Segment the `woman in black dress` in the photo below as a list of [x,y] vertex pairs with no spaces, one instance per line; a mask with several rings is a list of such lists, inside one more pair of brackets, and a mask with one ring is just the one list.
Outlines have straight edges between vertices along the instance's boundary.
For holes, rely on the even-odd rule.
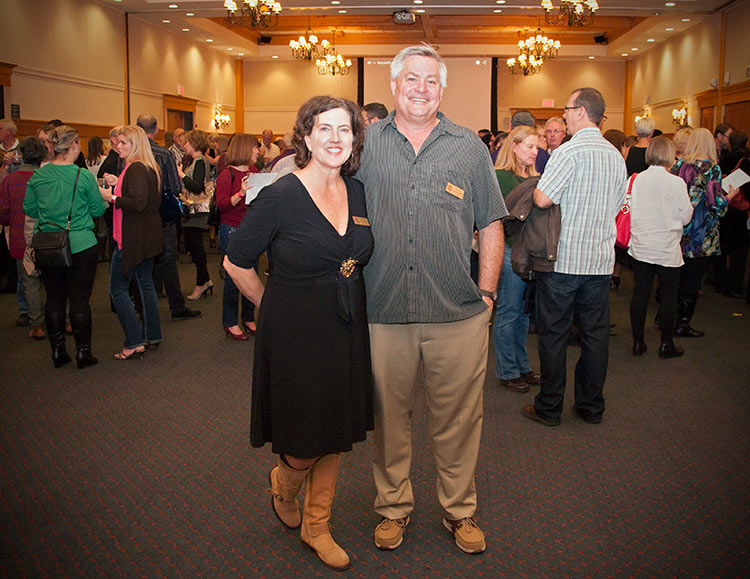
[[[361,270],[371,256],[373,244],[362,184],[350,177],[357,169],[363,141],[363,126],[358,107],[348,100],[316,96],[301,106],[296,119],[294,141],[298,170],[263,189],[251,204],[230,242],[224,264],[235,284],[259,309],[253,372],[251,442],[256,448],[270,442],[279,459],[269,474],[274,512],[284,525],[293,529],[301,525],[301,540],[315,550],[323,562],[337,570],[349,567],[349,556],[332,539],[328,523],[338,474],[340,453],[351,450],[354,442],[365,440],[367,431],[373,428],[372,388],[365,291]],[[260,253],[269,251],[270,275],[265,290],[253,267]],[[300,516],[297,492],[306,479],[304,514]]]

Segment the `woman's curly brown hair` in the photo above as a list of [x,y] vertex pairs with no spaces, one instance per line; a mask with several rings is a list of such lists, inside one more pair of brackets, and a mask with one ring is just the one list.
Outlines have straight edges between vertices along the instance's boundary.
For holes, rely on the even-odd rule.
[[294,129],[293,144],[296,153],[295,158],[296,165],[301,168],[305,167],[311,159],[311,154],[305,142],[305,137],[310,135],[317,119],[321,113],[338,108],[343,109],[349,113],[351,123],[353,139],[351,156],[342,166],[340,171],[343,176],[351,176],[355,174],[358,168],[364,139],[364,125],[358,105],[349,100],[330,96],[317,96],[310,99],[301,106],[298,112]]

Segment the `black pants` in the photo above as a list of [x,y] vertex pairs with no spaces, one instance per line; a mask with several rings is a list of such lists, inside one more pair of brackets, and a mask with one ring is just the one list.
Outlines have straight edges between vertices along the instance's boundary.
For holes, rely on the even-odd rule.
[[707,257],[702,257],[690,258],[684,257],[684,264],[680,269],[680,275],[678,291],[678,297],[682,297],[695,294],[697,296],[701,289],[707,266]]
[[634,341],[644,341],[644,329],[648,303],[654,276],[658,277],[660,294],[659,311],[659,319],[662,342],[669,342],[673,339],[677,309],[677,291],[680,274],[680,267],[666,267],[641,261],[631,258],[632,269],[634,276],[634,290],[630,306],[631,327]]
[[89,302],[92,292],[95,278],[98,259],[98,246],[94,245],[86,250],[73,254],[72,259],[73,265],[69,268],[47,268],[42,271],[42,279],[46,293],[45,315],[57,313],[65,313],[67,304],[69,301],[71,314],[90,314],[90,307]]
[[581,354],[575,369],[575,405],[579,412],[592,418],[601,416],[605,408],[603,388],[607,373],[609,336],[609,289],[610,275],[578,275],[547,272],[537,273],[536,292],[536,321],[539,332],[538,344],[541,370],[540,391],[534,402],[535,412],[546,419],[558,419],[562,413],[567,371],[566,357],[570,332],[575,314],[580,330]]
[[725,293],[742,294],[748,250],[750,243],[747,226],[747,212],[738,210],[730,207],[725,216],[720,219],[720,239],[722,255],[719,268],[722,276],[720,289]]
[[182,230],[186,249],[191,255],[195,263],[197,272],[196,285],[201,286],[208,282],[210,278],[207,268],[207,263],[203,240],[203,229],[195,227],[188,227],[183,225]]

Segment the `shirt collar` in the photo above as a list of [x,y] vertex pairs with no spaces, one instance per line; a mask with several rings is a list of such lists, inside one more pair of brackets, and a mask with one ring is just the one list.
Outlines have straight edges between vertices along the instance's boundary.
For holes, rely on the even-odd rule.
[[[459,126],[448,119],[442,112],[438,112],[437,117],[439,122],[432,130],[437,130],[441,133],[448,133],[454,136],[464,136]],[[398,127],[394,121],[396,110],[390,112],[386,118],[370,126],[369,130],[376,130],[382,133],[388,126],[392,126],[394,130],[398,131]]]
[[19,141],[16,137],[16,139],[12,146],[6,149],[2,143],[0,143],[0,148],[2,148],[2,150],[6,152],[14,150],[19,146]]

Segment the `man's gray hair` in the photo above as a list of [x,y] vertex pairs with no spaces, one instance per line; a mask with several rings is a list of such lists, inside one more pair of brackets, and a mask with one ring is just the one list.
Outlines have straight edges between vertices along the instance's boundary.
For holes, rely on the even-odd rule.
[[520,110],[513,114],[511,121],[511,130],[520,126],[524,126],[535,127],[535,119],[529,111],[525,110]]
[[9,119],[1,119],[0,122],[0,126],[11,131],[14,136],[17,134],[17,126],[14,121],[13,121]]
[[391,63],[390,68],[391,80],[396,81],[404,66],[406,59],[412,56],[421,56],[431,58],[437,61],[439,68],[439,78],[441,88],[445,89],[447,85],[447,68],[442,58],[432,46],[424,42],[422,45],[409,46],[401,50],[394,58]]

